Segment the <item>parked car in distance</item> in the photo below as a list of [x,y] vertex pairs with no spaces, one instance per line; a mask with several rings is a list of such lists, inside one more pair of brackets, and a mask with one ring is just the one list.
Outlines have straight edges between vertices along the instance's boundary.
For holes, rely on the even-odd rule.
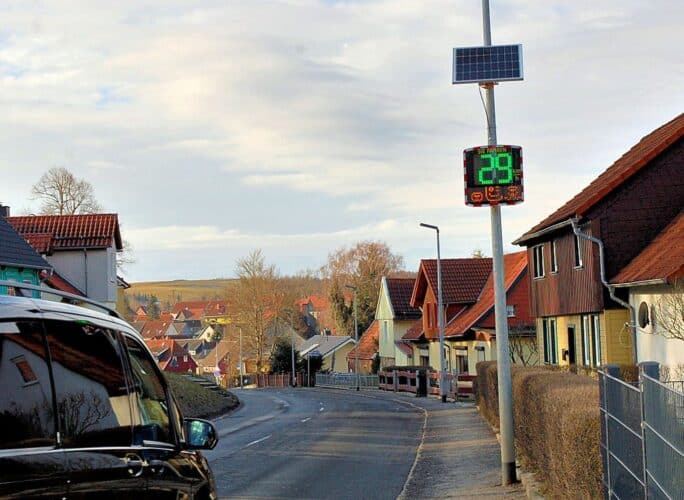
[[[82,498],[86,497],[109,498],[217,498],[212,471],[200,450],[214,448],[219,436],[212,423],[201,419],[184,419],[163,375],[139,334],[114,312],[92,302],[83,307],[55,301],[32,298],[39,287],[0,281],[0,292],[26,296],[0,295],[0,498]],[[84,300],[69,294],[55,292],[62,300]],[[100,307],[105,313],[90,308]]]

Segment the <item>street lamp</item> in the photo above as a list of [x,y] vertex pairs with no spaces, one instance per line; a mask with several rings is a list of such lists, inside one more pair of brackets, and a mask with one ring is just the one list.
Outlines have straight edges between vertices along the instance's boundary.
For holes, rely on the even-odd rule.
[[438,322],[440,353],[439,357],[440,367],[440,394],[443,403],[446,403],[447,398],[446,385],[446,378],[444,352],[444,327],[442,291],[441,266],[440,245],[439,230],[438,226],[423,223],[419,226],[435,230],[437,243],[437,275],[438,297]]
[[295,345],[294,328],[292,324],[292,315],[290,315],[290,319],[291,341],[291,352],[292,374],[292,388],[296,387],[296,376],[295,369],[296,371],[295,360]]
[[239,328],[239,361],[240,383],[240,387],[242,390],[243,386],[243,363],[242,342],[242,330],[240,326]]
[[345,285],[345,287],[350,289],[354,291],[353,302],[354,326],[355,350],[355,358],[356,390],[360,391],[359,368],[358,327],[357,310],[357,287],[352,285]]

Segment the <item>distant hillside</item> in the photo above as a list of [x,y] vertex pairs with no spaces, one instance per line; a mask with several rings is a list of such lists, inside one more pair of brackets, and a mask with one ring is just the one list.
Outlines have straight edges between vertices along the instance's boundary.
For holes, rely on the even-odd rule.
[[141,302],[137,300],[137,297],[145,295],[150,296],[154,295],[163,304],[169,303],[173,304],[180,301],[224,299],[227,291],[234,289],[237,283],[237,279],[215,279],[211,280],[183,280],[131,283],[131,288],[125,291],[132,308]]

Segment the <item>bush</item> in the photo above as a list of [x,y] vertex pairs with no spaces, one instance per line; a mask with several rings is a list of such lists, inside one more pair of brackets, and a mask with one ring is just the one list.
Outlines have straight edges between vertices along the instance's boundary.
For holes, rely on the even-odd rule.
[[212,418],[224,414],[236,408],[239,404],[237,397],[228,391],[223,389],[217,390],[210,390],[191,380],[182,375],[169,372],[163,372],[179,405],[183,416],[195,418]]
[[[597,498],[601,496],[602,465],[600,451],[600,423],[598,383],[589,377],[542,367],[526,367],[512,365],[513,409],[516,449],[523,460],[536,472],[538,477],[548,488],[547,495],[552,498]],[[477,365],[478,376],[476,397],[483,416],[498,428],[498,392],[496,362],[482,362]]]

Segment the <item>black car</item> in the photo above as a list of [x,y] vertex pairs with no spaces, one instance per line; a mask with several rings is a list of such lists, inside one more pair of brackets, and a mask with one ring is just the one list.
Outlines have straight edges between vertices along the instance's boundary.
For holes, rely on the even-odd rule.
[[[111,310],[105,314],[89,308],[30,297],[38,288],[21,284],[24,297],[0,296],[0,498],[78,498],[94,496],[105,498],[141,497],[146,498],[216,498],[214,480],[207,461],[198,450],[213,448],[217,442],[217,432],[210,422],[198,419],[184,419],[157,364],[138,333]],[[12,289],[12,283],[0,282],[0,287]],[[62,299],[76,297],[60,293]]]

